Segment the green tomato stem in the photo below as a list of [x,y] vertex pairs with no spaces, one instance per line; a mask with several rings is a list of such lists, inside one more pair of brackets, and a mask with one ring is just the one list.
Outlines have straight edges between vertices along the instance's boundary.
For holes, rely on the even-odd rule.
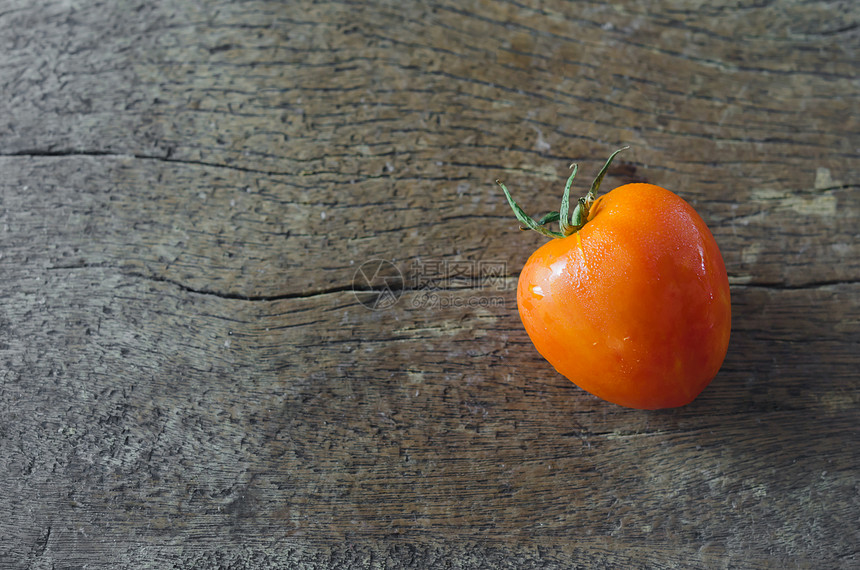
[[502,188],[510,205],[519,221],[528,228],[538,232],[548,237],[555,238],[565,237],[561,233],[552,231],[539,224],[526,214],[514,200],[505,185],[500,181],[496,179],[496,183]]
[[589,207],[596,198],[596,194],[606,174],[611,163],[617,154],[625,150],[629,149],[629,146],[625,146],[612,153],[594,180],[590,189],[586,197]]
[[560,215],[558,211],[549,212],[542,217],[538,223],[539,225],[544,226],[549,223],[554,222],[558,222]]
[[569,198],[571,185],[577,173],[578,168],[578,164],[571,164],[572,173],[570,175],[566,183],[562,200],[559,212],[559,225],[561,233],[566,236],[571,234],[574,231],[569,224]]
[[[566,182],[559,212],[550,212],[545,215],[537,222],[523,211],[521,207],[515,202],[505,185],[499,180],[495,181],[502,189],[517,219],[526,227],[520,229],[531,229],[548,237],[558,239],[567,237],[579,231],[587,222],[590,208],[596,199],[596,195],[603,180],[615,156],[630,146],[625,146],[612,153],[594,180],[587,195],[578,199],[572,215],[569,215],[570,205],[570,190],[578,169],[577,164],[571,164],[572,172]],[[553,231],[544,226],[554,221],[558,222],[560,231]]]

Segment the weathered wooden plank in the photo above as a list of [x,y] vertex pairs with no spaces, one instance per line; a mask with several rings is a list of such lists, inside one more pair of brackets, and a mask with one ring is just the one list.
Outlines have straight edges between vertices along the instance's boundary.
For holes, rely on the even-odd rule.
[[[389,259],[399,266],[407,285],[420,283],[430,261],[504,263],[506,274],[515,276],[529,254],[544,238],[516,232],[517,223],[503,197],[490,184],[479,191],[483,198],[434,201],[429,191],[422,204],[400,210],[398,199],[378,201],[372,189],[339,197],[309,188],[296,187],[285,177],[266,177],[230,169],[118,156],[114,157],[1,158],[6,225],[22,229],[18,243],[7,239],[3,254],[10,264],[25,258],[48,266],[107,264],[178,282],[190,288],[246,297],[268,297],[342,288],[350,285],[358,265],[373,258]],[[854,186],[826,190],[756,191],[744,202],[708,202],[710,225],[720,244],[733,282],[787,286],[858,280],[860,273],[860,246],[855,236],[860,218],[860,192]],[[308,269],[307,258],[325,259],[317,270]],[[31,188],[32,180],[41,180],[38,192]]]
[[[117,556],[141,557],[143,545],[160,543],[159,555],[188,561],[205,553],[232,552],[217,543],[248,534],[263,538],[262,549],[347,541],[356,545],[380,539],[424,543],[424,550],[453,540],[536,542],[550,549],[575,548],[586,557],[622,563],[603,549],[648,543],[647,562],[652,555],[666,561],[838,560],[853,553],[856,508],[856,350],[859,330],[857,285],[831,286],[790,291],[742,288],[735,292],[741,319],[724,371],[699,400],[684,409],[652,413],[606,406],[553,372],[535,354],[511,310],[413,309],[409,294],[390,310],[374,312],[360,305],[350,291],[277,301],[248,301],[190,292],[168,283],[124,275],[112,267],[49,270],[37,282],[26,277],[26,268],[7,275],[16,279],[8,300],[1,361],[6,472],[0,493],[12,508],[4,534],[25,529],[29,539],[11,543],[6,555],[29,556],[47,527],[59,561],[120,560]],[[811,341],[794,327],[799,311],[810,309]],[[204,541],[184,559],[175,549],[184,541]],[[485,290],[462,290],[448,295],[485,296]]]
[[[534,244],[508,236],[512,224],[506,203],[491,180],[502,176],[534,212],[555,208],[567,162],[582,160],[587,179],[612,149],[625,142],[633,146],[618,171],[620,180],[632,177],[662,184],[692,201],[713,227],[736,281],[795,284],[855,280],[858,159],[856,32],[835,22],[851,22],[850,14],[831,14],[833,8],[802,8],[793,4],[738,10],[710,9],[712,17],[701,18],[698,11],[586,6],[575,15],[570,7],[515,8],[514,5],[282,6],[250,2],[207,11],[190,1],[143,8],[141,13],[98,5],[83,5],[73,18],[51,3],[47,15],[34,23],[29,9],[4,13],[3,37],[12,45],[2,90],[13,96],[1,103],[0,115],[8,117],[1,153],[109,153],[224,166],[222,170],[193,170],[194,164],[159,164],[128,189],[132,201],[140,187],[154,185],[150,213],[159,215],[164,191],[187,208],[180,224],[203,223],[202,231],[226,231],[214,220],[193,220],[193,211],[226,213],[243,188],[262,195],[244,205],[260,208],[239,231],[255,227],[294,237],[283,248],[304,255],[326,254],[336,241],[353,254],[349,260],[422,256],[510,259],[518,267]],[[255,277],[249,287],[227,284],[227,289],[241,295],[277,295],[284,282],[323,291],[343,284],[348,269],[333,259],[334,270],[309,277],[294,272]],[[249,284],[249,276],[233,269],[219,278]],[[248,243],[267,248],[272,237],[248,236]],[[799,23],[784,14],[807,10],[811,13]],[[807,257],[815,257],[822,267],[806,268]],[[772,21],[765,34],[750,26]],[[181,254],[168,245],[168,259]],[[196,203],[202,191],[210,204]],[[786,41],[793,56],[786,64]]]

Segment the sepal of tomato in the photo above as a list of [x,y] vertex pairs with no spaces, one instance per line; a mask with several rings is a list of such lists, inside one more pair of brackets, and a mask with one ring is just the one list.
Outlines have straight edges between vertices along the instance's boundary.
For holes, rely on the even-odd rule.
[[627,184],[591,201],[581,225],[565,236],[550,240],[531,255],[519,276],[517,297],[519,312],[526,331],[540,354],[561,373],[581,388],[605,400],[630,408],[653,409],[682,406],[694,400],[718,373],[727,352],[731,326],[731,303],[726,269],[716,241],[703,220],[687,202],[670,191],[651,184]]

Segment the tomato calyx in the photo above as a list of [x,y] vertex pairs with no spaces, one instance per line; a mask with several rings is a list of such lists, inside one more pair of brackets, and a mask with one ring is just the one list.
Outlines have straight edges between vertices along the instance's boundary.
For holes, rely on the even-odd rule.
[[[531,229],[551,238],[561,239],[570,236],[578,231],[587,223],[590,209],[596,199],[596,195],[611,163],[617,154],[630,147],[626,146],[615,151],[608,159],[592,183],[590,190],[585,196],[578,199],[572,213],[570,213],[570,189],[578,169],[578,164],[570,164],[572,171],[566,183],[563,196],[559,210],[547,213],[537,221],[530,216],[517,204],[504,184],[497,178],[496,183],[501,187],[516,217],[525,227],[520,227],[521,230]],[[554,222],[558,222],[559,231],[553,231],[546,226]]]

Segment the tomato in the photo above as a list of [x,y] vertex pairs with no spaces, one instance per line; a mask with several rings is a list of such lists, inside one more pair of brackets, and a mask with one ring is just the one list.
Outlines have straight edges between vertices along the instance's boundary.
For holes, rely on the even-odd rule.
[[[583,389],[609,402],[632,408],[655,409],[682,406],[696,398],[718,373],[727,352],[731,326],[731,307],[729,285],[724,262],[716,241],[703,220],[687,202],[668,190],[652,184],[626,184],[598,198],[596,192],[616,152],[607,161],[585,198],[579,199],[571,220],[568,215],[569,189],[577,170],[569,177],[560,211],[536,222],[521,210],[503,184],[499,182],[520,222],[554,239],[533,252],[519,276],[517,296],[519,313],[527,333],[540,354],[562,374]],[[561,230],[557,232],[548,229],[547,224],[558,219]]]

